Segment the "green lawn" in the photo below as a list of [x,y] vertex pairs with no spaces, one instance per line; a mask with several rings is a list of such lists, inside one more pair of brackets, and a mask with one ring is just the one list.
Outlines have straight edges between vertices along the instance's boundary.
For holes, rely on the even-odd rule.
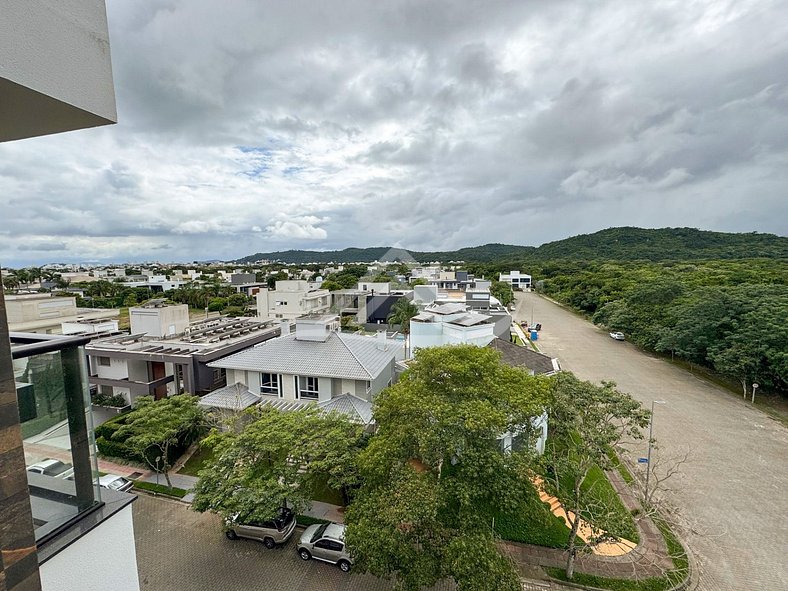
[[314,484],[311,498],[314,500],[340,506],[344,506],[344,500],[340,492],[328,486],[325,478],[319,478]]
[[141,489],[146,491],[153,492],[164,495],[182,498],[189,492],[185,490],[175,487],[170,488],[165,485],[167,484],[158,484],[141,481],[134,481],[134,488]]
[[[569,530],[562,519],[552,514],[548,505],[540,500],[535,489],[531,488],[524,496],[522,504],[518,512],[510,514],[500,514],[495,517],[495,531],[504,540],[537,545],[554,548],[565,548],[569,537]],[[578,539],[578,543],[582,545],[582,540]]]
[[[612,579],[598,576],[576,573],[570,582],[574,583],[584,585],[600,589],[605,589],[613,591],[666,591],[672,588],[675,583],[669,577],[661,578],[652,578],[640,580]],[[561,581],[569,581],[565,575],[565,570],[560,568],[546,567],[543,569],[552,577]]]
[[197,477],[198,473],[212,456],[213,450],[198,443],[198,447],[189,459],[185,463],[178,473]]

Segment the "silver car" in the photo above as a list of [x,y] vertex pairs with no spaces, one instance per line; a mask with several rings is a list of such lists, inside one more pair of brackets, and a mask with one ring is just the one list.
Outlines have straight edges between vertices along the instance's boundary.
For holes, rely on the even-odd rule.
[[261,541],[267,548],[271,549],[278,545],[286,543],[292,535],[296,527],[296,519],[291,509],[282,506],[275,518],[264,522],[258,522],[242,520],[237,515],[226,523],[225,534],[228,539],[233,540],[240,538],[246,538]]
[[112,474],[107,474],[99,478],[99,483],[101,487],[116,491],[127,492],[133,487],[133,482],[121,476]]
[[344,540],[345,528],[344,524],[329,523],[320,525],[315,524],[308,527],[301,536],[297,549],[299,555],[304,561],[311,558],[338,565],[343,572],[349,572],[353,561],[347,550]]

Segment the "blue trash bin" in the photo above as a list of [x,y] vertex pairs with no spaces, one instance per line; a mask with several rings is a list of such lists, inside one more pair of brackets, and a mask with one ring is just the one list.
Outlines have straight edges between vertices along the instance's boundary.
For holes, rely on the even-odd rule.
[[531,330],[530,333],[530,337],[532,341],[538,340],[538,332],[535,330]]

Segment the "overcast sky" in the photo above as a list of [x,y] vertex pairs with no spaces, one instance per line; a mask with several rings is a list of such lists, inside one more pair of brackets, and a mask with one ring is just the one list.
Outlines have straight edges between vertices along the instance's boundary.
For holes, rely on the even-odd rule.
[[181,261],[234,258],[261,251],[395,245],[417,250],[449,249],[492,242],[533,245],[613,226],[688,226],[725,231],[788,233],[788,4],[785,0],[471,1],[253,1],[179,0],[152,2],[107,1],[119,123],[114,126],[0,145],[0,261],[8,266],[56,261]]

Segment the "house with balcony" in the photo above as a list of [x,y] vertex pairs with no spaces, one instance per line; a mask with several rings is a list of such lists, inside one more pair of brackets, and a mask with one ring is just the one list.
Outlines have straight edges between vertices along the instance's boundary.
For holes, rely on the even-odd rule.
[[286,409],[309,403],[339,410],[344,408],[355,414],[366,416],[371,420],[371,408],[374,397],[396,379],[395,363],[404,358],[404,341],[389,338],[384,330],[374,336],[340,333],[338,316],[331,315],[314,315],[296,319],[294,331],[289,332],[288,324],[283,325],[281,336],[208,364],[211,368],[225,370],[229,384],[243,384],[249,391],[262,397],[261,402]]
[[101,393],[122,395],[130,405],[141,395],[151,395],[158,399],[181,392],[199,395],[210,392],[227,384],[225,373],[222,369],[208,367],[209,363],[278,336],[281,329],[269,322],[262,322],[255,319],[217,317],[189,323],[187,305],[163,305],[161,300],[142,307],[130,309],[131,334],[124,334],[92,341],[85,349],[89,358],[89,384]]
[[262,320],[281,319],[293,319],[310,314],[323,314],[328,312],[330,307],[330,292],[304,280],[286,280],[277,281],[273,290],[265,288],[259,290],[256,295],[257,307],[257,317]]

